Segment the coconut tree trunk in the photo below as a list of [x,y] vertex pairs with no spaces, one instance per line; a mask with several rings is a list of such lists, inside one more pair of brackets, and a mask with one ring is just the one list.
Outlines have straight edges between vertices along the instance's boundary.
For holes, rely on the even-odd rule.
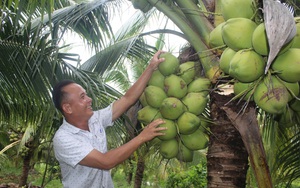
[[248,168],[248,154],[240,134],[236,128],[232,124],[230,120],[222,109],[225,105],[233,96],[225,96],[214,93],[211,96],[211,102],[210,106],[211,110],[211,117],[215,123],[210,127],[211,132],[210,139],[208,147],[207,159],[208,179],[208,188],[216,188],[214,187],[223,188],[241,188],[246,186],[246,176]]
[[33,153],[30,149],[28,153],[23,159],[22,174],[19,180],[19,185],[20,187],[28,185],[27,184],[27,182],[30,168],[31,168],[30,164],[32,156],[33,156]]
[[141,155],[138,159],[137,168],[135,178],[134,188],[141,188],[142,184],[144,171],[145,169],[145,162],[143,157]]

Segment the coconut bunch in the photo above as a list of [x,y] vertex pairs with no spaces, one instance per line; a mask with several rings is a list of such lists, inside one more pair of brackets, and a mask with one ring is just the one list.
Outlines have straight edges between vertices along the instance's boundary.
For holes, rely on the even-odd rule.
[[[233,77],[234,88],[234,92],[237,98],[241,98],[250,101],[254,101],[260,108],[269,113],[274,114],[282,114],[286,112],[291,101],[296,101],[299,92],[300,70],[300,47],[300,31],[299,24],[294,20],[296,36],[286,33],[285,40],[279,47],[277,55],[271,63],[268,61],[272,47],[274,47],[273,42],[270,42],[270,37],[274,42],[274,37],[280,38],[284,33],[280,33],[280,24],[274,32],[278,32],[277,36],[272,36],[267,35],[266,28],[271,27],[261,18],[257,19],[256,11],[258,10],[254,0],[221,0],[221,11],[224,21],[218,25],[211,31],[209,41],[210,48],[217,48],[220,56],[220,68],[225,76]],[[289,11],[288,8],[276,1],[266,0],[269,3],[280,8],[279,14],[284,10]],[[264,11],[268,8],[265,4]],[[289,28],[293,30],[293,24]]]
[[200,115],[204,112],[208,102],[208,90],[210,86],[210,81],[205,78],[196,76],[196,67],[195,62],[190,61],[180,64],[179,59],[175,57],[172,53],[167,52],[160,55],[160,57],[164,57],[165,61],[160,64],[157,70],[154,71],[140,99],[143,108],[138,111],[138,120],[145,126],[152,122],[154,120],[160,118],[164,119],[165,123],[160,125],[168,129],[164,131],[165,135],[159,137],[159,152],[163,158],[168,159],[176,158],[181,161],[185,162],[189,162],[193,160],[193,152],[196,150],[206,149],[208,143],[207,126],[204,116]]

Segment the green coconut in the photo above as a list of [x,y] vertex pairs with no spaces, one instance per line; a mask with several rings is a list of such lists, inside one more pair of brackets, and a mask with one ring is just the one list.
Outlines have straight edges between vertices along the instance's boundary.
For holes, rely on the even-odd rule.
[[252,35],[254,31],[257,26],[257,24],[251,20],[246,18],[232,18],[228,20],[227,20],[222,28],[222,36],[225,44],[230,48],[236,51],[243,49],[247,49],[252,48]]
[[164,59],[166,60],[159,64],[158,68],[161,73],[165,76],[168,76],[172,74],[175,74],[178,69],[179,65],[179,59],[174,56],[174,55],[169,52],[165,52],[165,53],[160,54],[160,58],[166,58]]
[[177,134],[177,130],[175,122],[171,120],[166,119],[162,119],[166,122],[164,123],[159,125],[158,127],[166,127],[167,129],[160,132],[166,133],[165,134],[165,135],[158,136],[159,139],[164,140],[169,140],[175,138]]
[[194,133],[186,135],[183,135],[183,133],[180,137],[182,142],[188,149],[193,150],[198,150],[205,149],[208,145],[208,138],[207,134],[201,131],[201,129],[197,129]]
[[195,79],[188,85],[187,90],[188,93],[196,92],[200,92],[201,93],[205,96],[207,96],[209,92],[209,87],[210,89],[211,84],[210,80],[207,78],[201,77],[199,77]]
[[166,140],[161,142],[160,145],[159,152],[165,159],[169,159],[174,158],[176,157],[178,153],[179,147],[178,143],[176,139],[169,139],[171,140]]
[[184,162],[191,162],[193,161],[193,157],[194,151],[193,151],[189,149],[183,144],[181,143],[183,142],[179,142],[179,148],[178,153],[176,157],[179,161]]
[[234,84],[234,94],[239,98],[243,98],[244,100],[248,100],[252,101],[253,99],[253,90],[254,84],[253,82],[247,83],[245,83],[237,81]]
[[286,108],[285,108],[282,114],[280,114],[278,118],[279,118],[278,122],[279,126],[281,126],[287,128],[291,127],[295,124],[294,121],[295,121],[294,118],[295,113],[292,109]]
[[200,124],[200,118],[198,117],[194,114],[189,112],[185,112],[178,118],[177,122],[178,128],[179,133],[184,134],[190,134],[197,130],[199,128]]
[[221,13],[225,21],[231,18],[246,18],[250,19],[255,13],[255,8],[253,5],[256,3],[252,0],[221,0]]
[[293,110],[297,112],[300,112],[300,100],[296,99],[299,98],[300,98],[299,94],[298,97],[293,99],[289,102],[289,107]]
[[229,74],[230,62],[233,57],[236,53],[237,52],[231,49],[232,48],[227,47],[223,52],[221,55],[219,63],[220,63],[220,68],[224,73]]
[[266,34],[265,26],[264,23],[260,23],[254,31],[252,37],[252,43],[254,50],[258,53],[262,55],[268,55],[269,50],[268,41]]
[[271,76],[269,77],[265,77],[265,79],[260,83],[259,83],[254,92],[254,100],[257,105],[262,109],[267,112],[271,114],[278,114],[282,113],[286,106],[288,102],[289,98],[289,93],[285,85],[280,82],[275,76]]
[[272,64],[271,67],[274,71],[278,72],[278,77],[279,77],[287,82],[299,82],[300,80],[300,58],[299,53],[300,55],[300,49],[296,48],[291,48],[284,53],[279,55]]
[[185,81],[180,77],[176,75],[172,74],[171,75],[166,77],[164,81],[164,89],[168,97],[175,97],[180,99],[186,95],[187,93],[187,85]]
[[137,119],[142,123],[146,125],[147,125],[153,121],[154,120],[160,118],[162,118],[162,116],[159,110],[150,106],[146,106],[144,107],[138,111],[137,115]]
[[166,98],[167,98],[167,94],[164,91],[164,90],[159,87],[155,86],[149,85],[144,90],[145,97],[148,105],[149,105],[155,108],[159,108],[161,105],[162,101]]
[[[263,23],[262,23],[258,25],[254,31],[252,37],[252,45],[254,50],[261,55],[263,55],[265,56],[269,54],[269,46],[266,32],[265,28],[265,24]],[[279,53],[280,54],[284,53],[286,51],[292,46],[293,42],[294,41],[290,41],[282,47]]]
[[161,74],[162,73],[158,70],[155,70],[152,74],[148,82],[148,85],[151,85],[159,87],[163,89],[164,89],[164,82],[165,76]]
[[195,63],[194,61],[190,61],[183,63],[179,65],[178,73],[178,77],[179,76],[184,80],[186,84],[188,84],[193,80],[194,80],[196,74]]
[[175,120],[185,111],[185,107],[183,103],[178,99],[174,97],[169,97],[165,99],[164,99],[160,108],[160,112],[163,117],[167,119],[174,120]]
[[266,63],[261,55],[252,50],[239,50],[233,57],[231,61],[230,62],[229,75],[235,78],[241,82],[252,82],[256,80],[264,74],[264,71]]
[[132,3],[134,8],[137,9],[138,9],[145,13],[149,11],[153,6],[146,0],[131,0]]
[[147,106],[148,104],[145,97],[145,93],[143,92],[139,98],[139,100],[143,107]]
[[291,47],[292,48],[300,48],[300,22],[296,23],[297,32],[294,38],[293,39],[293,43]]
[[212,30],[209,35],[209,45],[211,48],[222,47],[220,46],[225,46],[225,44],[222,37],[222,29],[223,25],[227,22],[222,22],[224,23],[221,23]]
[[290,82],[286,82],[282,80],[281,80],[282,82],[286,87],[289,93],[289,100],[287,101],[290,101],[296,97],[294,96],[298,96],[299,94],[299,83],[297,82],[292,83]]
[[204,112],[205,108],[207,105],[208,101],[208,97],[203,95],[202,93],[198,93],[193,92],[189,93],[181,100],[186,107],[187,111],[188,111],[196,115],[199,115]]

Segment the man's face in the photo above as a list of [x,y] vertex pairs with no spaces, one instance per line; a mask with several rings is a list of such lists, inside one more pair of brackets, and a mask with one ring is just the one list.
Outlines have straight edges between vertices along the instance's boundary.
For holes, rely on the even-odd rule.
[[79,85],[75,83],[74,83],[64,87],[63,90],[68,93],[68,94],[65,101],[62,102],[63,108],[65,112],[66,113],[71,115],[74,117],[86,118],[89,119],[93,114],[92,104],[92,100],[87,94],[85,90]]

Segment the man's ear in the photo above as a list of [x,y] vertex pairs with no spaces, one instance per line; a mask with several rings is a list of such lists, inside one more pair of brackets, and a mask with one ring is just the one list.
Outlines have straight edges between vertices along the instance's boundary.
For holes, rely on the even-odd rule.
[[62,106],[63,111],[68,114],[71,114],[72,113],[72,109],[69,103],[63,103]]

